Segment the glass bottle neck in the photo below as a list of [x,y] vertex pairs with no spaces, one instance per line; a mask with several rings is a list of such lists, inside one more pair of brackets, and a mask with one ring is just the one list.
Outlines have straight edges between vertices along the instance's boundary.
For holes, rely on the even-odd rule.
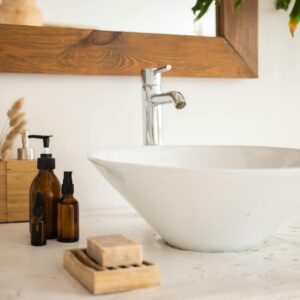
[[39,169],[39,173],[53,173],[55,172],[51,169]]

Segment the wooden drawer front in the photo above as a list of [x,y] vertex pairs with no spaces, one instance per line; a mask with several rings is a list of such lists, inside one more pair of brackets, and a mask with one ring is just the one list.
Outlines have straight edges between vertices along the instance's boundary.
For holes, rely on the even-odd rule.
[[[34,177],[37,173],[36,166],[36,161],[24,161],[12,160],[7,162],[1,162],[0,166],[0,173],[1,180],[0,193],[0,214],[2,217],[1,222],[5,222],[28,221],[29,215],[29,191],[31,183]],[[1,178],[1,175],[3,172],[3,164],[4,166],[4,175]]]

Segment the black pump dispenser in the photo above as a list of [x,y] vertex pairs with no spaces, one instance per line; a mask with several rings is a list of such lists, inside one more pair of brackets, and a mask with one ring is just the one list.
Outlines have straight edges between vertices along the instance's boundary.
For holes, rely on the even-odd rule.
[[29,138],[42,139],[43,141],[43,143],[44,149],[49,148],[50,142],[50,137],[54,137],[51,135],[30,135],[28,136]]
[[62,194],[65,195],[73,195],[74,193],[74,185],[72,179],[72,172],[68,171],[65,171],[64,173],[64,177],[62,187]]
[[42,193],[43,201],[45,208],[45,213],[47,224],[45,224],[46,234],[47,239],[57,238],[57,203],[61,195],[61,186],[59,181],[54,172],[55,166],[55,160],[50,153],[49,149],[50,139],[51,135],[30,135],[27,137],[31,138],[43,140],[44,149],[44,153],[39,156],[37,163],[38,173],[33,180],[30,187],[29,198],[30,215],[32,211],[35,204],[36,196],[38,192]]
[[50,137],[52,137],[52,135],[29,135],[28,138],[41,139],[43,140],[44,152],[44,153],[40,155],[40,159],[39,157],[38,160],[37,166],[39,170],[51,170],[55,169],[55,159],[53,158],[51,153],[49,153]]

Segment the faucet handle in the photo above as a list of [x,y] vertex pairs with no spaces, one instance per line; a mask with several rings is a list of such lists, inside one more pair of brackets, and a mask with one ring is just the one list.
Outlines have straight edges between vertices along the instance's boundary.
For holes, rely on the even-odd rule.
[[148,68],[142,69],[142,72],[141,72],[144,86],[145,85],[161,85],[161,74],[168,71],[172,69],[172,67],[171,65],[167,65],[160,68]]
[[153,72],[154,74],[155,77],[157,74],[161,74],[165,72],[169,71],[173,68],[172,67],[171,65],[167,65],[156,69],[155,68]]

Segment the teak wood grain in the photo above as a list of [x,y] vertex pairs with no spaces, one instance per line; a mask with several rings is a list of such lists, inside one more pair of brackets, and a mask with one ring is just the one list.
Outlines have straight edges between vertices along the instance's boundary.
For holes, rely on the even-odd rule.
[[7,200],[6,193],[6,164],[0,161],[0,222],[6,222],[7,218],[7,203],[6,198]]
[[102,31],[98,30],[50,27],[40,27],[13,25],[0,25],[0,72],[15,72],[38,73],[66,74],[107,75],[139,75],[142,68],[149,67],[155,67],[169,64],[173,65],[173,70],[166,75],[171,76],[206,77],[225,77],[232,78],[257,77],[257,0],[246,1],[240,8],[234,11],[232,0],[222,0],[218,15],[218,30],[221,36],[215,37],[204,37],[176,35]]
[[36,161],[16,160],[11,160],[6,162],[0,161],[0,222],[11,222],[28,221],[29,215],[29,189],[32,181],[37,172],[36,169]]
[[253,77],[257,77],[258,73],[258,0],[248,0],[243,3],[243,9],[234,9],[233,1],[221,1],[221,4],[218,10],[218,23],[217,25],[218,35],[223,36],[227,41],[235,50],[249,67],[249,68],[253,74]]
[[15,160],[11,160],[7,162],[7,222],[24,221],[28,221],[29,217],[29,192],[30,186],[33,180],[37,173],[36,166],[36,161]]

